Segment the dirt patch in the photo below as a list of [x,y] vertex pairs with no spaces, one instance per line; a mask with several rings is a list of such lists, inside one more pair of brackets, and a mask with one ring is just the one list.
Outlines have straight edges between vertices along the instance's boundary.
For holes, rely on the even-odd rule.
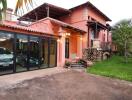
[[41,78],[37,78],[30,80],[25,81],[21,83],[15,85],[9,88],[1,88],[0,91],[0,100],[132,100],[132,83],[131,83],[124,81],[117,80],[94,75],[83,73],[85,72],[69,71],[68,72],[60,73],[55,75],[47,76]]

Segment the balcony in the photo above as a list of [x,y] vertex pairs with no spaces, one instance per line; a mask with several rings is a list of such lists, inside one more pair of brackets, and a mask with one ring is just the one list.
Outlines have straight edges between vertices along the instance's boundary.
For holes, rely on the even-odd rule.
[[108,51],[111,50],[111,43],[109,42],[102,42],[98,39],[94,39],[93,41],[92,39],[92,48],[95,48],[100,49],[104,51]]
[[101,47],[103,51],[110,51],[111,49],[111,43],[109,42],[102,42],[100,43],[100,47]]

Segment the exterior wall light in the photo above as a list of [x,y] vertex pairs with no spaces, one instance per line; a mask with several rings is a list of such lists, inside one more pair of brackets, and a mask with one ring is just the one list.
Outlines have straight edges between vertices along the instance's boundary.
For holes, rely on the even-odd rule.
[[60,42],[60,39],[57,39],[57,42]]
[[65,33],[66,36],[70,36],[72,34],[68,33]]
[[66,35],[64,34],[62,34],[62,37],[66,37]]
[[80,40],[83,40],[82,35],[80,36]]
[[70,33],[64,33],[63,32],[62,37],[70,36],[72,34]]

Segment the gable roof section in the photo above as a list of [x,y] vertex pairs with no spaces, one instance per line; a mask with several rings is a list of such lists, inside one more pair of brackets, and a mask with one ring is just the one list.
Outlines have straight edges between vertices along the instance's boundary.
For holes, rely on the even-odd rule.
[[73,10],[79,7],[84,6],[89,6],[96,10],[96,11],[106,19],[106,21],[113,21],[108,17],[96,7],[91,3],[89,1],[87,2],[77,6],[70,9],[68,10]]
[[27,20],[36,21],[36,18],[38,20],[42,19],[46,17],[48,17],[47,15],[47,11],[48,7],[47,9],[48,6],[50,11],[49,12],[49,17],[56,18],[61,17],[59,16],[65,15],[70,13],[70,10],[62,8],[63,7],[59,7],[48,3],[45,3],[41,5],[27,13],[18,19],[19,20],[25,20],[26,21]]
[[86,33],[87,32],[77,27],[71,25],[58,20],[48,17],[47,17],[43,19],[33,23],[34,24],[39,23],[46,20],[50,20],[50,21],[60,25],[63,27],[71,29],[78,31],[82,33]]

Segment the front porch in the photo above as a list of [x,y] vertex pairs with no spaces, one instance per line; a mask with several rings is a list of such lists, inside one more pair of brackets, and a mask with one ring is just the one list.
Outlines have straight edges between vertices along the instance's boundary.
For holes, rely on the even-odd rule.
[[65,61],[69,59],[69,60],[77,58],[82,58],[83,42],[83,33],[75,31],[76,30],[66,29],[68,28],[63,28],[63,32],[59,33],[63,36],[59,38],[58,43],[58,60],[57,65],[59,66],[63,66],[65,65]]

